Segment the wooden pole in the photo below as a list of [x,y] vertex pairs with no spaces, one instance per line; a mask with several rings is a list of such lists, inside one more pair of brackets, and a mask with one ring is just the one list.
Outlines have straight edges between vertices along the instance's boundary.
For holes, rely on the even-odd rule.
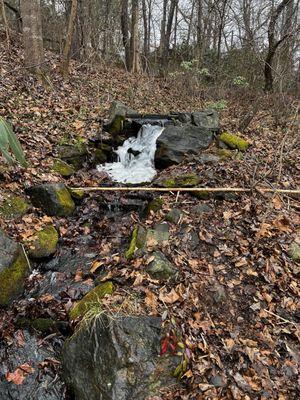
[[251,189],[247,188],[217,187],[216,188],[206,187],[181,188],[177,187],[171,188],[153,187],[80,187],[76,188],[70,188],[73,190],[80,190],[88,192],[99,191],[118,192],[137,191],[160,192],[215,192],[228,192],[241,193],[250,192],[255,190],[262,193],[268,193],[291,194],[300,194],[300,189],[287,189],[255,188]]

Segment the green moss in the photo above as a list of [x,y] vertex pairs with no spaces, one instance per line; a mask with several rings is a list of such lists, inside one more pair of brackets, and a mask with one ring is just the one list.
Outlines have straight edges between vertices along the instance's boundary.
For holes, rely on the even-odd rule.
[[123,128],[123,126],[125,119],[125,115],[116,115],[116,116],[113,121],[109,128],[109,133],[112,133],[110,134],[115,135],[121,132]]
[[101,310],[101,299],[103,299],[105,295],[111,295],[113,292],[113,286],[112,282],[106,282],[99,285],[92,290],[83,297],[70,311],[70,319],[74,320],[85,315],[90,310],[95,308]]
[[224,143],[230,148],[233,149],[237,149],[241,151],[246,151],[249,146],[249,143],[244,139],[236,135],[228,133],[229,132],[225,132],[220,135],[219,140],[220,140]]
[[56,189],[56,194],[58,201],[60,205],[64,210],[64,215],[71,215],[73,212],[75,208],[75,205],[73,201],[67,188],[62,188],[57,190]]
[[191,192],[189,193],[193,196],[201,200],[205,200],[209,198],[210,197],[210,193],[208,191],[204,190],[198,190],[200,191]]
[[195,174],[182,174],[184,175],[173,176],[167,179],[163,179],[159,181],[158,180],[158,185],[162,187],[170,188],[179,187],[193,187],[197,186],[199,182],[199,177]]
[[24,285],[25,278],[29,271],[28,263],[25,256],[21,248],[19,254],[11,266],[4,268],[0,273],[0,305],[5,306],[9,305],[14,299],[22,293]]
[[26,241],[29,246],[28,254],[33,258],[42,258],[47,257],[55,253],[59,237],[58,233],[54,226],[50,225],[35,234],[32,241]]
[[97,164],[101,164],[106,162],[107,161],[107,157],[104,152],[103,150],[99,149],[95,149],[94,156],[94,162]]
[[0,215],[4,218],[13,219],[18,218],[25,214],[28,210],[30,206],[29,205],[22,197],[16,196],[9,196],[8,198],[4,200],[4,201],[0,207]]
[[218,149],[217,151],[217,155],[223,160],[229,159],[233,157],[234,153],[233,151],[226,149]]
[[76,200],[82,200],[84,198],[85,194],[84,190],[80,189],[76,189],[68,188],[68,190],[72,198]]
[[132,237],[129,248],[126,252],[125,255],[126,259],[130,260],[131,259],[133,258],[135,251],[137,247],[138,228],[139,227],[136,227],[133,232],[132,235]]
[[55,172],[59,174],[64,177],[69,177],[75,173],[75,169],[70,165],[63,161],[59,159],[56,159],[54,162],[52,169]]
[[157,199],[154,199],[148,204],[147,209],[147,214],[151,213],[150,212],[150,211],[157,212],[162,209],[164,201],[160,198],[155,198]]

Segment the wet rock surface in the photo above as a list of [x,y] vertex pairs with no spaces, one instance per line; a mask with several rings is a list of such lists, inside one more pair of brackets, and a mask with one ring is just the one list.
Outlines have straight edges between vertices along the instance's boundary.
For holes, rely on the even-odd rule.
[[65,343],[62,358],[64,372],[67,384],[77,400],[144,400],[159,393],[159,389],[176,384],[176,380],[170,376],[176,365],[176,357],[160,357],[161,323],[160,318],[144,316],[119,316],[109,317],[104,314],[93,320],[90,324],[84,325]]
[[[27,331],[25,329],[15,336],[11,345],[7,348],[0,347],[0,400],[61,400],[65,398],[65,385],[57,375],[54,367],[58,365],[57,353],[60,349],[62,344],[61,340],[57,339],[53,341],[42,344],[40,339]],[[21,379],[22,384],[17,384],[12,380],[17,380],[16,375]],[[6,378],[10,376],[11,382]]]

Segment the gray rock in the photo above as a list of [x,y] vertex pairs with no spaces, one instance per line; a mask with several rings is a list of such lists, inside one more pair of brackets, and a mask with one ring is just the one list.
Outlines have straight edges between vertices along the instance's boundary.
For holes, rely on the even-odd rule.
[[213,154],[203,154],[198,157],[194,159],[197,161],[201,164],[218,164],[220,160],[221,159],[217,156]]
[[85,161],[86,161],[88,153],[86,147],[83,145],[78,146],[74,145],[64,145],[58,147],[58,157],[65,162],[72,165],[76,170],[80,169]]
[[103,314],[87,324],[81,326],[79,330],[65,343],[62,356],[62,364],[65,378],[67,383],[77,400],[144,400],[149,396],[155,396],[161,387],[167,387],[175,383],[170,373],[178,362],[174,357],[159,357],[161,334],[161,322],[160,318],[145,316],[118,316],[110,317]]
[[211,378],[210,382],[213,386],[217,388],[224,387],[227,385],[226,380],[223,376],[219,375],[215,375]]
[[7,306],[23,292],[25,278],[29,272],[29,267],[25,256],[22,247],[9,238],[1,229],[0,232],[0,306]]
[[212,208],[207,204],[199,204],[193,207],[193,214],[199,216],[201,216],[203,214],[212,212]]
[[197,126],[202,128],[206,128],[214,132],[218,132],[220,128],[219,123],[219,117],[217,112],[213,110],[206,110],[198,112],[193,112],[192,115],[192,120],[193,124]]
[[167,126],[157,140],[157,149],[155,155],[155,163],[157,167],[165,167],[174,164],[179,164],[188,153],[194,153],[202,149],[206,149],[213,141],[213,131],[208,129],[190,125],[181,126]]
[[52,183],[47,184],[43,184],[29,188],[27,192],[31,199],[33,205],[42,209],[47,215],[54,216],[70,216],[73,212],[75,208],[74,202],[69,192],[64,184],[60,183]]
[[[55,359],[56,355],[53,349],[49,344],[41,346],[35,336],[30,335],[27,331],[23,331],[24,335],[24,344],[20,347],[17,337],[11,345],[5,348],[0,348],[0,400],[61,400],[65,398],[65,385],[57,376],[55,371],[51,368],[51,360]],[[24,363],[28,364],[33,368],[32,372],[28,374],[21,385],[17,385],[12,382],[8,382],[5,377],[6,372],[13,372]],[[44,361],[48,366],[42,369],[41,365]]]
[[177,209],[173,209],[166,215],[165,219],[169,222],[176,224],[180,221],[180,219],[183,214],[181,210]]
[[171,279],[175,279],[177,274],[178,274],[178,270],[176,266],[169,261],[164,254],[160,251],[155,251],[151,256],[155,258],[147,265],[146,270],[150,276],[154,279],[156,279],[162,282]]

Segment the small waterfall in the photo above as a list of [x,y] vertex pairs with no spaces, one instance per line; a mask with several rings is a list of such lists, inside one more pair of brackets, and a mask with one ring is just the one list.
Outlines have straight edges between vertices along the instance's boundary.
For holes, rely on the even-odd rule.
[[156,148],[156,141],[161,134],[164,128],[160,126],[147,125],[143,125],[136,138],[132,137],[128,139],[115,151],[118,157],[118,161],[116,162],[103,164],[97,167],[98,170],[107,172],[110,177],[115,181],[122,183],[127,183],[136,184],[151,181],[157,173],[154,167],[154,160]]

